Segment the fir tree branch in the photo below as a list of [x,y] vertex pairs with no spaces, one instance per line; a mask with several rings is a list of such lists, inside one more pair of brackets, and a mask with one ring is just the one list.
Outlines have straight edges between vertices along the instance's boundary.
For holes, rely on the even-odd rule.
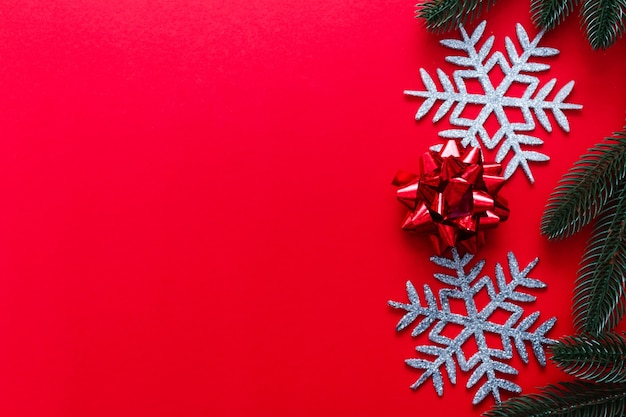
[[487,417],[537,417],[541,416],[578,417],[613,417],[623,416],[626,403],[626,384],[605,384],[585,382],[577,382],[569,383],[563,382],[557,386],[551,385],[542,389],[540,393],[526,395],[510,399],[496,406],[483,415]]
[[577,330],[584,333],[597,333],[610,330],[618,324],[623,316],[626,305],[624,295],[626,279],[626,179],[617,184],[621,189],[617,195],[610,198],[601,212],[585,250],[577,278],[574,297],[574,324]]
[[553,29],[563,21],[573,10],[580,2],[580,0],[531,0],[531,9],[532,19],[535,25],[547,30]]
[[582,19],[586,28],[588,41],[594,49],[605,49],[611,46],[623,33],[626,29],[626,0],[585,0],[581,11]]
[[458,27],[468,21],[470,22],[480,15],[483,9],[487,10],[494,4],[496,0],[432,0],[428,1],[417,3],[416,17],[425,19],[427,29],[434,32],[444,32]]
[[[533,22],[542,29],[552,29],[559,25],[573,10],[576,6],[582,2],[583,6],[580,13],[582,24],[586,29],[588,40],[593,49],[605,49],[613,45],[626,31],[626,0],[531,0],[531,11]],[[416,17],[424,19],[428,30],[439,33],[448,31],[458,27],[468,21],[472,21],[482,13],[483,9],[488,10],[497,0],[427,0],[417,4]]]
[[577,232],[597,216],[606,202],[613,194],[619,181],[626,177],[626,126],[622,131],[609,138],[604,142],[592,148],[564,175],[555,189],[550,196],[541,223],[541,233],[547,236],[551,239],[568,237]]
[[567,336],[549,347],[552,354],[551,360],[563,371],[578,378],[599,382],[607,382],[611,383],[626,382],[626,333],[603,333],[598,335],[585,335]]

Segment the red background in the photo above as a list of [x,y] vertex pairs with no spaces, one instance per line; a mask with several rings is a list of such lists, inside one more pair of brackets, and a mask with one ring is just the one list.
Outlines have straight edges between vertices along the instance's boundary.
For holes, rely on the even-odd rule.
[[[420,101],[404,98],[403,89],[422,89],[418,68],[454,70],[443,58],[450,53],[413,18],[414,1],[321,1],[63,0],[56,1],[4,0],[0,6],[0,192],[0,410],[1,416],[295,416],[476,415],[492,405],[470,406],[474,390],[465,390],[466,374],[439,399],[429,383],[413,393],[408,387],[419,375],[403,364],[420,341],[393,330],[401,315],[386,306],[387,299],[405,300],[404,281],[441,288],[432,277],[431,247],[425,238],[406,235],[399,228],[404,213],[389,182],[398,168],[411,169],[448,122],[413,121]],[[586,149],[622,126],[626,104],[626,44],[623,40],[607,52],[592,52],[573,17],[542,41],[561,50],[541,84],[556,76],[559,88],[572,78],[577,83],[568,101],[585,105],[581,112],[568,112],[572,133],[536,131],[546,140],[541,150],[552,158],[548,164],[534,164],[535,186],[518,171],[502,191],[513,209],[510,220],[488,235],[488,245],[480,253],[490,274],[512,249],[523,265],[540,256],[534,275],[550,285],[528,309],[559,318],[551,337],[572,333],[570,310],[573,281],[589,229],[565,242],[548,242],[537,232],[543,207],[558,179]],[[519,20],[533,35],[528,1],[502,1],[485,16],[499,50]],[[528,366],[512,361],[521,371],[516,381],[527,391],[564,378],[551,364],[543,370],[533,359]]]

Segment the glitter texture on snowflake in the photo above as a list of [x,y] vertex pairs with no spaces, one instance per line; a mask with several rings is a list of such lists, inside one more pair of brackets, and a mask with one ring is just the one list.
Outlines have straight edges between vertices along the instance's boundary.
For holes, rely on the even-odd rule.
[[[415,288],[409,280],[406,285],[409,303],[390,301],[389,306],[407,311],[397,325],[398,332],[415,323],[412,333],[413,337],[420,335],[430,328],[429,339],[434,344],[417,346],[416,350],[431,360],[420,358],[406,359],[408,366],[424,371],[411,388],[415,389],[431,378],[437,394],[442,397],[444,384],[442,372],[444,368],[451,383],[456,384],[456,363],[464,373],[473,370],[466,385],[469,389],[481,382],[472,402],[477,404],[491,394],[497,403],[501,401],[500,390],[521,393],[521,387],[503,376],[516,375],[519,371],[503,361],[513,358],[513,344],[524,363],[528,363],[527,343],[531,348],[540,365],[545,366],[546,361],[544,346],[555,342],[544,335],[554,326],[556,318],[552,318],[539,325],[534,331],[530,330],[540,316],[538,311],[521,320],[524,310],[514,302],[532,302],[536,298],[529,294],[517,291],[518,287],[534,289],[546,287],[543,282],[527,276],[538,262],[537,258],[520,271],[517,260],[512,252],[507,255],[511,279],[508,283],[502,265],[497,263],[495,273],[497,289],[489,276],[479,277],[485,263],[484,259],[477,263],[466,273],[466,268],[473,257],[470,253],[462,257],[453,249],[451,258],[433,256],[430,260],[437,265],[454,271],[456,276],[439,273],[434,275],[436,279],[451,287],[439,291],[439,304],[429,285],[424,285],[425,305],[422,304]],[[486,339],[486,333],[500,336],[503,349],[488,347]],[[490,300],[485,307],[479,308],[475,300],[476,295],[483,289],[487,291]],[[459,314],[451,311],[450,302],[454,299],[463,301],[467,314]],[[473,337],[478,351],[466,357],[462,346]],[[448,324],[463,329],[452,339],[442,333]],[[508,318],[503,325],[491,318],[496,311],[504,312]]]
[[[416,120],[423,118],[438,101],[442,102],[433,118],[433,122],[440,120],[452,109],[449,122],[460,129],[445,129],[438,134],[444,138],[461,138],[463,146],[484,146],[491,151],[499,145],[494,161],[500,163],[512,152],[503,176],[508,179],[520,166],[532,184],[535,180],[527,163],[535,161],[546,161],[550,158],[543,153],[524,149],[524,147],[541,145],[543,141],[538,137],[522,133],[535,130],[533,113],[541,126],[549,133],[553,129],[545,111],[551,111],[557,123],[564,131],[569,132],[569,124],[563,110],[582,109],[581,105],[564,102],[574,86],[574,81],[567,82],[551,99],[547,98],[555,87],[556,79],[551,80],[537,91],[539,84],[538,78],[529,74],[548,70],[551,66],[538,62],[531,62],[532,57],[549,57],[560,53],[557,49],[537,46],[543,35],[543,30],[532,41],[520,23],[516,27],[517,37],[522,50],[520,55],[510,37],[505,37],[505,46],[509,61],[499,50],[489,56],[494,42],[494,36],[490,36],[480,47],[478,47],[487,22],[483,21],[470,36],[461,25],[460,31],[463,39],[442,39],[441,44],[451,49],[464,52],[467,56],[448,56],[445,60],[463,69],[455,70],[452,76],[453,82],[440,68],[436,71],[442,88],[441,92],[430,75],[422,68],[420,72],[426,91],[404,91],[407,95],[421,97],[426,99],[416,113]],[[492,113],[497,118],[499,128],[491,137],[485,128],[485,123]],[[511,122],[506,112],[506,108],[515,108],[522,112],[524,122]],[[467,92],[466,80],[477,80],[484,91],[480,94]],[[480,106],[481,110],[474,119],[463,116],[467,104]],[[496,86],[491,80],[490,73],[497,65],[505,76]],[[520,98],[511,95],[510,90],[514,83],[523,85],[525,89]]]

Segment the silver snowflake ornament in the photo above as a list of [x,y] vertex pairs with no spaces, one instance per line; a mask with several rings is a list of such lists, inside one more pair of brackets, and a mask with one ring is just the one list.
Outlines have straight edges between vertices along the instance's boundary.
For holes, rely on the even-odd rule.
[[[525,364],[529,361],[527,345],[531,347],[535,357],[543,367],[546,362],[544,346],[555,342],[544,335],[554,326],[556,318],[551,318],[537,327],[534,331],[530,330],[539,317],[539,312],[535,312],[522,319],[524,311],[517,303],[533,302],[536,297],[521,291],[517,288],[537,289],[546,287],[543,282],[528,276],[538,261],[538,257],[521,270],[513,253],[508,253],[508,264],[511,280],[507,280],[502,266],[497,263],[495,271],[495,284],[489,276],[480,277],[485,261],[478,262],[471,269],[467,268],[474,255],[468,254],[462,257],[453,249],[451,258],[433,256],[430,261],[444,268],[454,271],[454,275],[439,273],[434,275],[436,279],[450,287],[440,290],[438,300],[428,285],[424,285],[425,304],[422,303],[415,288],[409,280],[406,285],[409,303],[389,301],[389,306],[407,311],[397,325],[397,332],[415,324],[411,335],[415,337],[430,329],[428,338],[434,344],[417,346],[416,350],[421,354],[421,358],[406,359],[408,366],[424,371],[411,388],[416,389],[430,378],[439,396],[443,395],[443,369],[452,384],[456,384],[456,363],[463,372],[473,371],[467,382],[467,389],[480,384],[472,403],[477,404],[491,394],[497,403],[501,401],[500,390],[517,393],[521,392],[521,387],[507,379],[505,375],[515,375],[519,372],[505,361],[513,358],[513,346]],[[502,349],[489,347],[486,340],[487,332],[501,337]],[[484,288],[490,298],[486,306],[479,308],[474,297]],[[451,310],[450,303],[452,299],[460,300],[465,306],[466,314],[458,314]],[[447,325],[459,326],[463,329],[453,339],[442,333]],[[464,354],[464,345],[473,338],[478,348],[477,352],[468,355]],[[506,313],[507,319],[502,325],[491,318],[497,310]]]
[[[581,105],[564,102],[574,86],[574,81],[567,82],[551,99],[547,98],[556,86],[556,79],[551,80],[538,90],[540,80],[532,74],[548,70],[551,66],[538,62],[531,62],[533,57],[549,57],[560,53],[557,49],[538,46],[543,34],[543,30],[532,41],[522,26],[517,23],[516,30],[521,52],[516,47],[509,37],[504,38],[508,61],[499,50],[490,55],[494,42],[494,35],[490,37],[479,47],[486,24],[484,20],[470,36],[461,25],[461,39],[442,39],[441,44],[451,49],[463,52],[467,56],[448,56],[445,60],[463,69],[454,70],[451,80],[445,72],[437,68],[437,76],[442,87],[441,92],[433,79],[424,69],[419,69],[426,91],[406,90],[405,94],[426,99],[416,113],[416,120],[423,118],[437,102],[442,102],[432,120],[436,123],[452,109],[449,120],[450,124],[460,128],[443,130],[438,134],[444,138],[461,138],[463,146],[483,146],[490,151],[499,146],[495,158],[496,163],[501,163],[508,155],[512,154],[505,168],[504,177],[508,179],[520,166],[532,184],[534,180],[528,162],[549,160],[548,156],[539,152],[525,149],[525,147],[541,145],[543,141],[539,137],[527,134],[535,129],[533,113],[541,126],[549,133],[553,130],[546,113],[551,111],[557,123],[564,131],[569,132],[569,124],[563,110],[582,109]],[[497,118],[499,128],[491,137],[485,128],[485,123],[492,113]],[[522,112],[524,122],[511,122],[506,112],[506,108],[515,108]],[[483,89],[480,94],[467,92],[466,80],[477,80]],[[478,105],[481,109],[478,115],[472,119],[463,115],[467,104]],[[490,73],[497,65],[505,76],[496,86],[492,80]],[[515,97],[509,92],[514,83],[525,87],[522,97]]]

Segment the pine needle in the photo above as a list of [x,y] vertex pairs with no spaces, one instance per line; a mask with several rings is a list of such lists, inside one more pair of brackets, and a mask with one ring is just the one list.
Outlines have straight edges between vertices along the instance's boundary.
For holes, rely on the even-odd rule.
[[483,9],[488,10],[495,2],[495,0],[432,0],[423,2],[417,3],[416,17],[424,19],[428,30],[439,33],[449,31],[458,27],[466,22],[472,22],[482,13]]
[[562,178],[557,186],[550,196],[541,223],[541,233],[551,239],[569,237],[589,223],[599,214],[607,200],[616,192],[617,183],[626,177],[626,126],[624,129],[588,151]]
[[549,348],[552,354],[551,360],[561,369],[565,372],[580,379],[609,383],[626,382],[626,333],[603,333],[598,335],[578,335],[565,337]]
[[626,0],[585,0],[581,12],[582,16],[582,20],[586,28],[588,41],[594,49],[605,49],[611,46],[620,37],[626,29]]
[[626,403],[626,384],[604,384],[585,382],[576,382],[568,383],[564,382],[557,385],[551,385],[542,389],[540,393],[521,396],[510,399],[496,406],[483,415],[487,417],[546,417],[550,416],[567,417],[614,417],[623,416]]
[[621,188],[617,195],[610,198],[601,212],[585,250],[575,287],[573,312],[574,318],[574,324],[577,330],[586,333],[598,333],[613,329],[620,321],[625,311],[626,258],[626,179],[617,184]]
[[[626,0],[531,0],[531,12],[533,21],[538,27],[548,30],[553,29],[564,21],[581,2],[583,3],[580,13],[581,17],[581,25],[585,27],[590,45],[595,49],[605,49],[613,45],[626,31]],[[429,0],[420,2],[416,6],[416,17],[425,20],[427,29],[437,33],[446,32],[458,27],[462,24],[474,21],[484,10],[488,10],[497,0]]]
[[555,28],[558,25],[567,17],[580,2],[580,0],[531,0],[531,11],[533,22],[539,27],[548,30]]

